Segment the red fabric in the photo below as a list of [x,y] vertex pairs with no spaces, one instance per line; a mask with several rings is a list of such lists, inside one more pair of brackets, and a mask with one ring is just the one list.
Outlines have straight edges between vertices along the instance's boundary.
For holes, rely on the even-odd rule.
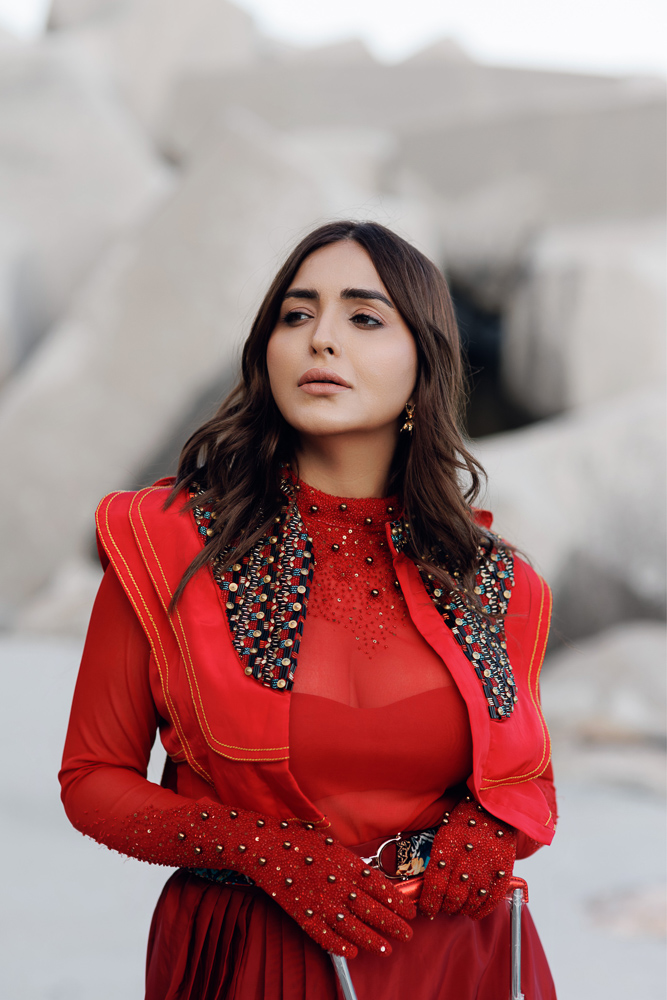
[[[179,871],[167,882],[156,908],[150,932],[147,974],[147,1000],[343,1000],[327,953],[318,948],[272,900],[257,891],[223,888]],[[510,937],[508,904],[503,904],[482,922],[441,914],[433,920],[419,916],[412,922],[413,939],[406,944],[397,944],[389,957],[360,952],[348,965],[359,1000],[504,1000],[510,994]],[[528,910],[524,908],[522,926],[522,989],[528,1000],[557,1000],[545,954]]]
[[[301,482],[298,497],[299,512],[313,542],[316,565],[290,711],[291,771],[308,797],[329,819],[334,835],[347,845],[361,844],[405,830],[425,828],[438,822],[445,810],[445,791],[466,781],[472,770],[472,746],[467,710],[447,668],[414,625],[396,579],[385,532],[386,517],[398,517],[397,498],[349,500],[329,496]],[[418,669],[406,670],[406,664],[418,664]]]
[[[186,588],[175,615],[168,611],[169,603],[182,574],[204,544],[189,513],[184,512],[185,495],[165,511],[168,488],[159,486],[133,493],[113,493],[101,502],[95,519],[104,551],[133,605],[151,645],[150,688],[162,721],[161,739],[173,761],[185,761],[228,802],[283,818],[297,817],[316,823],[328,822],[298,787],[289,769],[290,698],[245,676],[232,642],[221,593],[209,568],[195,575]],[[473,742],[473,771],[468,783],[472,793],[492,813],[530,837],[529,845],[550,843],[555,830],[555,810],[549,765],[550,741],[539,703],[539,674],[546,644],[550,613],[550,593],[544,582],[520,558],[515,560],[515,584],[506,621],[506,637],[519,697],[511,716],[500,724],[490,718],[484,693],[470,663],[429,598],[414,564],[403,554],[395,551],[388,524],[386,534],[396,575],[411,618],[422,637],[445,662],[468,710]]]
[[291,746],[292,750],[291,770],[303,790],[330,820],[332,833],[346,845],[362,844],[403,831],[424,829],[439,822],[450,801],[445,790],[464,783],[470,772],[471,741],[465,708],[454,687],[425,692],[378,708],[351,708],[329,699],[295,693],[292,698]]
[[[140,565],[130,553],[130,535],[105,575],[92,616],[75,694],[61,775],[65,808],[75,826],[103,841],[142,808],[164,810],[166,817],[204,797],[265,811],[270,781],[285,801],[301,801],[315,818],[325,808],[311,802],[322,793],[343,836],[358,841],[385,825],[388,835],[442,809],[442,782],[461,780],[470,763],[462,696],[469,714],[472,696],[461,684],[462,657],[453,645],[452,662],[459,656],[457,688],[438,653],[442,645],[422,607],[415,606],[415,579],[387,546],[384,564],[366,564],[379,574],[362,578],[363,586],[385,580],[377,599],[365,592],[351,610],[364,617],[378,636],[392,635],[389,641],[365,644],[334,615],[327,615],[326,571],[310,607],[291,711],[289,695],[264,692],[241,675],[224,674],[227,690],[248,691],[247,703],[236,696],[221,707],[231,725],[267,722],[264,747],[289,746],[289,727],[293,738],[289,777],[260,750],[251,764],[226,762],[237,734],[226,737],[230,751],[211,757],[196,746],[189,702],[191,686],[184,683],[176,700],[179,665],[172,653],[167,659],[173,675],[165,685],[156,640],[170,641],[146,582],[138,585]],[[193,1000],[327,997],[335,995],[328,960],[278,907],[262,894],[231,890],[179,873],[168,882],[155,914],[149,950],[147,999],[175,997]],[[464,917],[415,920],[414,946],[378,960],[363,951],[352,965],[360,1000],[412,995],[431,1000],[449,995],[497,1000],[499,983],[508,980],[507,921],[498,910],[478,925]],[[384,713],[388,750],[377,764],[368,762],[366,782],[376,786],[374,809],[354,815],[351,799],[332,768],[322,768],[322,786],[307,757],[314,738],[303,709],[326,700],[339,702],[331,712]],[[438,729],[428,712],[424,714],[422,767],[417,740],[406,739],[407,757],[402,759],[394,725],[385,721],[398,709],[407,724],[410,705],[422,704],[429,691],[451,715]],[[537,1000],[555,995],[539,942],[528,917],[524,992]],[[157,725],[171,753],[161,787],[146,780],[146,765]],[[535,648],[542,633],[525,607],[534,597],[530,579],[516,611],[524,617],[513,641]],[[170,550],[179,556],[166,566],[167,579],[176,578],[197,549],[173,546],[178,533],[193,530],[175,513],[169,536]],[[204,572],[186,591],[186,597],[208,615],[214,583]],[[396,569],[409,612],[397,602],[386,633],[379,613],[394,597],[387,584]],[[449,722],[462,740],[445,762],[440,759]],[[100,528],[107,554],[116,542],[109,522]],[[359,717],[349,725],[347,736],[364,742]],[[183,630],[194,619],[186,600],[183,605]],[[201,762],[214,761],[215,786]],[[341,657],[333,655],[332,625],[336,630]],[[548,794],[551,788],[548,772],[527,784],[542,781]],[[189,739],[185,747],[178,723],[183,717]],[[540,657],[528,679],[536,688]],[[308,796],[293,778],[296,772],[309,787]],[[199,633],[208,629],[208,618],[199,616]],[[136,582],[136,591],[129,586],[123,564]],[[389,809],[374,827],[375,810]],[[409,759],[420,776],[410,782]],[[383,790],[378,768],[389,770]],[[183,864],[182,853],[175,853],[171,863]],[[219,628],[220,608],[216,601],[215,628]],[[197,632],[181,633],[193,643]],[[358,767],[350,780],[359,785]],[[392,643],[402,651],[392,658]],[[392,665],[385,675],[382,662]]]

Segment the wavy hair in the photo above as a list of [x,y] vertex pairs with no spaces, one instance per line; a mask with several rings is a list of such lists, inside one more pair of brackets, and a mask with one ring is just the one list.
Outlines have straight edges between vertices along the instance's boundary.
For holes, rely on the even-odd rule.
[[[461,427],[466,392],[458,327],[447,283],[438,268],[424,255],[394,232],[375,222],[336,221],[318,227],[299,242],[279,269],[256,315],[243,349],[241,377],[213,417],[191,435],[181,453],[175,484],[166,504],[172,503],[183,489],[204,488],[204,493],[187,505],[191,508],[196,504],[214,512],[213,535],[185,572],[174,597],[174,605],[189,580],[203,566],[223,556],[226,564],[237,562],[269,530],[285,501],[279,489],[281,464],[292,461],[298,437],[275,405],[270,387],[266,358],[268,341],[276,325],[285,294],[304,260],[317,249],[342,241],[354,241],[365,250],[415,341],[418,361],[414,393],[415,413],[413,433],[399,436],[388,479],[388,493],[397,494],[410,529],[405,551],[422,570],[441,580],[445,587],[461,589],[478,605],[473,590],[479,544],[486,544],[486,532],[476,524],[470,507],[479,492],[483,468],[467,449]],[[470,481],[466,489],[462,485],[462,474]]]

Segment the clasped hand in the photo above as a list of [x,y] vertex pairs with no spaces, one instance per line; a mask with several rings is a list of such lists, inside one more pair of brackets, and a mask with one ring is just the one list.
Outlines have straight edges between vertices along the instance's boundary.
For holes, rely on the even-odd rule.
[[423,888],[419,901],[419,912],[432,918],[440,912],[466,915],[474,919],[480,919],[491,913],[506,894],[516,855],[516,830],[490,815],[468,794],[444,819],[434,839],[430,859],[425,871]]

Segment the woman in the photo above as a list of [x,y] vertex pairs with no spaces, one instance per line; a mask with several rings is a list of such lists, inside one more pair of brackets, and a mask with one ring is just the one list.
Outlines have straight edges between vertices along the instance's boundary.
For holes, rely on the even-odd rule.
[[[481,469],[466,449],[457,426],[463,384],[457,327],[445,281],[432,263],[397,235],[374,223],[335,222],[315,230],[294,249],[265,296],[244,349],[242,379],[215,416],[187,441],[176,476],[137,493],[113,493],[97,509],[98,538],[105,575],[94,607],[77,685],[61,774],[64,806],[75,827],[121,853],[179,869],[167,882],[153,918],[147,957],[148,1000],[338,997],[329,951],[347,958],[359,999],[496,1000],[508,993],[509,933],[505,896],[515,857],[524,857],[552,839],[556,814],[548,736],[539,705],[538,678],[548,630],[549,592],[542,580],[490,531],[491,515],[472,508]],[[530,1000],[555,997],[549,970],[529,915],[525,914],[523,988]],[[417,909],[373,863],[364,862],[393,837],[393,871],[423,878]],[[157,728],[168,755],[161,786],[146,781],[146,765]],[[460,474],[472,484],[464,496]]]

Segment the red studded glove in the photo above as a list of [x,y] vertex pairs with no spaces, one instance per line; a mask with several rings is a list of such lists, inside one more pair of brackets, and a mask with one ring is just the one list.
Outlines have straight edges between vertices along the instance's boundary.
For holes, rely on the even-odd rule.
[[193,868],[230,869],[250,877],[294,919],[310,937],[328,951],[351,958],[356,956],[358,948],[385,954],[392,953],[388,938],[410,940],[413,931],[401,917],[415,917],[415,905],[402,898],[379,872],[366,867],[356,855],[311,825],[297,820],[281,821],[249,811],[232,809],[202,799],[186,806],[165,810],[143,810],[112,829],[105,829],[104,820],[93,824],[96,829],[84,829],[96,839],[125,854],[154,863]]
[[419,909],[423,914],[433,917],[441,911],[451,914],[464,914],[475,919],[481,919],[492,911],[506,894],[516,855],[516,831],[487,812],[468,795],[443,820],[434,840],[429,862],[425,871]]

